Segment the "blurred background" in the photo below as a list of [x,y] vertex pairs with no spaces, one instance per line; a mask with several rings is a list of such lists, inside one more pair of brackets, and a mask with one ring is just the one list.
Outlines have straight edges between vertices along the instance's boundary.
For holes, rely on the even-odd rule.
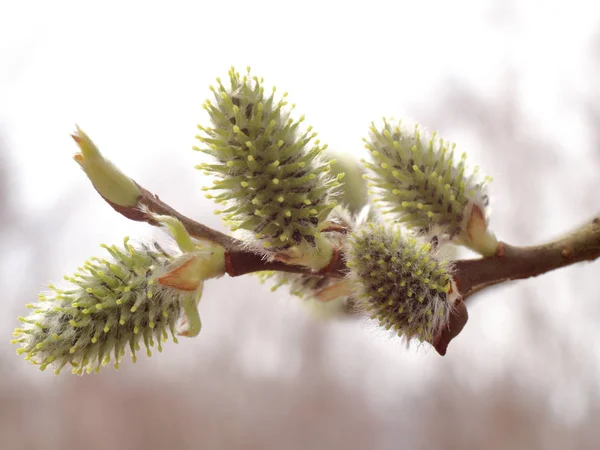
[[277,2],[232,0],[227,2],[0,2],[0,283],[4,308],[0,321],[0,447],[4,449],[366,449],[593,449],[600,447],[600,262],[584,264],[485,291],[469,301],[470,322],[443,359],[429,348],[408,348],[359,320],[319,321],[283,289],[273,293],[252,276],[208,282],[200,306],[204,327],[199,337],[167,344],[164,353],[91,376],[42,373],[19,357],[9,342],[18,317],[46,284],[70,273],[91,255],[103,255],[99,243],[119,243],[123,236],[154,240],[157,230],[119,217],[101,199],[71,158],[77,149],[69,136],[77,122],[122,170],[188,216],[222,230],[214,205],[199,190],[206,180],[193,168],[200,156],[192,150],[196,124],[208,118],[201,107],[216,76],[226,77],[228,67],[252,65],[253,72],[283,90],[331,148],[360,158],[369,123],[385,115],[409,117],[453,140],[483,172],[494,177],[492,227],[502,241],[525,245],[552,239],[599,212],[600,168],[600,3],[587,1],[484,0],[462,1]]

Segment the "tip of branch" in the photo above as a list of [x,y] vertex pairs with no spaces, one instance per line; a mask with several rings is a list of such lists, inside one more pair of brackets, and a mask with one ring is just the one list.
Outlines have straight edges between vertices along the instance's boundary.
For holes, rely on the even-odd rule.
[[447,348],[450,342],[461,332],[468,320],[468,313],[464,301],[461,299],[456,303],[449,320],[448,324],[437,337],[433,340],[432,344],[439,355],[444,356],[447,352]]
[[78,146],[81,151],[73,156],[74,160],[79,164],[90,180],[95,188],[103,198],[112,204],[118,205],[122,207],[136,207],[141,192],[138,186],[109,161],[104,158],[97,147],[87,135],[78,126],[75,133],[71,134],[71,136]]
[[101,153],[85,132],[78,126],[76,126],[76,131],[70,135],[76,143],[80,149],[82,157],[82,159],[87,158],[91,159],[102,158]]

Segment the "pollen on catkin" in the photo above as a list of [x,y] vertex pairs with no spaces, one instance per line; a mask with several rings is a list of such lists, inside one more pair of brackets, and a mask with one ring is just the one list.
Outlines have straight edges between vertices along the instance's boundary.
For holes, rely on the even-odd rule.
[[175,259],[157,244],[152,248],[148,246],[133,247],[126,237],[123,247],[103,246],[111,256],[107,259],[91,258],[72,276],[65,276],[67,283],[64,287],[49,285],[49,292],[39,295],[39,303],[27,305],[33,310],[29,316],[18,318],[22,323],[21,327],[15,330],[13,343],[20,344],[17,353],[24,354],[26,359],[39,366],[42,371],[51,365],[57,374],[67,365],[71,365],[75,374],[91,373],[110,363],[112,358],[117,369],[128,347],[135,363],[141,342],[145,346],[147,355],[151,356],[151,347],[157,346],[158,351],[162,351],[162,344],[168,337],[169,331],[177,343],[175,327],[185,305],[196,300],[197,292],[179,290],[159,284],[156,279],[166,272]]
[[204,189],[211,192],[207,196],[223,206],[219,213],[232,229],[247,230],[268,251],[282,251],[302,244],[312,246],[318,244],[319,224],[325,220],[335,205],[333,194],[342,176],[331,176],[329,163],[321,156],[326,145],[321,145],[311,127],[300,130],[304,117],[297,120],[291,119],[285,92],[282,100],[275,100],[275,89],[266,95],[262,79],[250,75],[249,70],[241,75],[232,68],[229,72],[229,81],[226,86],[217,78],[217,87],[210,87],[216,98],[203,104],[210,116],[211,127],[198,126],[202,133],[197,138],[203,146],[193,148],[211,156],[215,161],[211,164],[202,164],[196,167],[217,178],[213,186]]
[[[434,133],[430,134],[418,125],[384,119],[382,128],[371,125],[369,138],[365,140],[366,147],[370,152],[372,161],[364,164],[371,173],[367,178],[377,201],[383,205],[383,212],[395,220],[419,231],[432,232],[483,253],[493,251],[496,242],[492,236],[473,236],[473,232],[484,233],[487,226],[486,209],[489,203],[486,186],[491,179],[487,177],[480,181],[477,177],[477,168],[468,174],[465,154],[456,162],[454,158],[455,144],[446,141]],[[482,223],[469,229],[469,221],[474,211]]]
[[347,248],[347,264],[350,270],[349,276],[357,303],[371,319],[378,320],[379,325],[398,334],[409,342],[414,340],[431,342],[448,322],[451,310],[458,296],[451,274],[451,265],[438,257],[430,243],[423,241],[408,231],[396,226],[377,224],[369,224],[350,235]]

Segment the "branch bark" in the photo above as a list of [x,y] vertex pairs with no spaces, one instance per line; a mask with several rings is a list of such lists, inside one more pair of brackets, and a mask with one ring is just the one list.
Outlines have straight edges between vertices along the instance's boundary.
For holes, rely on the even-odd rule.
[[[500,242],[497,254],[490,257],[455,261],[455,279],[464,300],[483,289],[504,282],[532,277],[566,266],[585,261],[591,261],[600,257],[600,216],[564,237],[541,245],[524,247],[514,246]],[[105,199],[117,212],[132,220],[146,222],[152,225],[159,225],[139,208],[144,206],[154,213],[168,215],[177,218],[184,226],[190,235],[199,239],[208,239],[221,245],[226,249],[227,259],[227,273],[233,277],[260,271],[279,271],[304,274],[311,273],[306,267],[285,264],[281,261],[271,261],[250,249],[241,241],[197,222],[183,215],[144,188],[140,186],[142,194],[139,198],[137,207],[123,207],[112,203]],[[343,278],[347,271],[344,259],[338,252],[330,265],[318,273],[326,277]]]
[[[136,207],[129,207],[114,204],[97,191],[104,200],[116,211],[130,220],[145,222],[154,226],[160,225],[149,215],[143,211],[144,207],[154,213],[161,215],[168,215],[178,219],[183,225],[191,236],[198,239],[207,239],[220,245],[226,249],[226,270],[229,276],[235,277],[261,271],[278,271],[303,274],[314,273],[304,266],[290,265],[278,260],[268,260],[264,255],[257,253],[250,249],[241,241],[197,222],[180,213],[164,202],[156,195],[136,183],[141,191]],[[340,254],[336,251],[330,265],[318,273],[324,276],[341,278],[345,276],[346,266]]]
[[455,278],[464,299],[485,288],[508,281],[533,277],[569,265],[585,261],[591,261],[600,257],[600,216],[570,233],[566,236],[548,243],[535,246],[519,247],[501,243],[495,256],[484,258],[468,260],[460,260],[455,262],[456,273]]

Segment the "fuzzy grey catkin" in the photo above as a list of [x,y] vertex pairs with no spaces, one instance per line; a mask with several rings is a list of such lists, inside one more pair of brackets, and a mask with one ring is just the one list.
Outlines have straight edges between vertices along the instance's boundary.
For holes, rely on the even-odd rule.
[[64,277],[68,284],[63,287],[51,285],[48,293],[39,295],[39,303],[27,305],[33,310],[29,316],[19,318],[23,325],[14,332],[16,339],[12,342],[21,345],[17,352],[44,370],[48,365],[53,365],[57,374],[67,365],[73,366],[73,372],[79,374],[97,371],[113,359],[116,369],[125,354],[125,349],[129,347],[134,363],[142,341],[149,357],[154,344],[162,352],[162,342],[166,340],[170,331],[176,343],[175,327],[187,299],[196,296],[196,292],[178,290],[159,284],[156,279],[168,271],[174,259],[155,243],[155,249],[147,246],[133,247],[126,237],[123,248],[103,246],[111,256],[107,259],[93,258],[87,262],[72,276]]
[[398,226],[391,226],[380,224],[369,224],[352,234],[348,241],[346,257],[350,271],[349,276],[358,305],[382,326],[388,330],[392,330],[405,339],[431,342],[448,322],[451,310],[458,297],[457,288],[453,285],[451,265],[438,257],[431,244],[425,242]]
[[326,146],[320,144],[311,128],[299,131],[304,118],[292,120],[286,100],[275,100],[275,89],[269,94],[265,94],[263,80],[246,73],[241,75],[232,68],[229,72],[229,82],[227,86],[217,79],[218,85],[210,88],[214,94],[214,102],[208,101],[203,105],[210,115],[211,127],[198,126],[203,134],[197,137],[203,146],[194,148],[214,158],[214,164],[200,164],[198,168],[217,178],[210,190],[219,192],[206,195],[225,207],[219,212],[233,230],[240,229],[247,230],[269,251],[281,251],[305,244],[313,246],[318,244],[319,226],[327,217],[335,204],[333,193],[339,181],[330,174],[329,163],[321,157]]

